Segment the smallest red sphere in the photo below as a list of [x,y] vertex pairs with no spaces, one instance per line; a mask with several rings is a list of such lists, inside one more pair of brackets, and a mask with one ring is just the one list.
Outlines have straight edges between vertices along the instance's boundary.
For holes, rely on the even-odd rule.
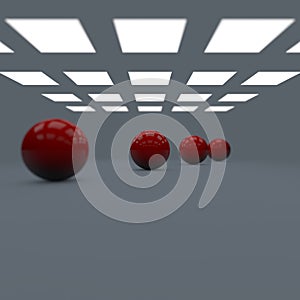
[[190,164],[197,164],[203,161],[204,161],[208,154],[208,146],[205,140],[202,138],[198,136],[188,136],[181,141],[179,148],[180,154],[183,160]]
[[230,144],[225,140],[221,139],[214,139],[214,140],[210,142],[209,147],[208,146],[209,151],[208,153],[211,158],[216,161],[220,161],[224,160],[229,157],[231,150]]

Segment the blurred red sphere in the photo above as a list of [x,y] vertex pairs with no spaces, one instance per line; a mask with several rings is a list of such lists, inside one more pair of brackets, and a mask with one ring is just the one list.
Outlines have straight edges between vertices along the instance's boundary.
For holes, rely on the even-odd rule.
[[209,155],[213,160],[220,161],[224,160],[230,155],[231,149],[230,145],[226,140],[220,139],[216,139],[212,141],[211,141],[209,145]]
[[157,131],[151,130],[145,130],[137,135],[132,141],[130,149],[131,156],[134,162],[140,167],[147,170],[154,169],[158,168],[163,165],[168,158],[170,153],[170,146],[168,141],[166,137]]
[[22,147],[22,157],[25,164],[31,172],[40,177],[47,180],[54,181],[64,180],[72,176],[82,168],[87,160],[88,156],[88,142],[86,137],[82,131],[75,125],[67,121],[60,119],[51,119],[37,123],[28,131],[23,140]]
[[180,153],[183,160],[190,164],[196,164],[202,162],[207,157],[208,151],[208,146],[205,140],[202,138],[198,136],[188,136],[181,141],[179,148]]

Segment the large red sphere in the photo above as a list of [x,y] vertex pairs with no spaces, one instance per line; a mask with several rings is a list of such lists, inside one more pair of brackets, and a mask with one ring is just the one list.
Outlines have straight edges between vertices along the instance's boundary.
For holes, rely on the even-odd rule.
[[157,131],[150,130],[146,130],[137,135],[133,140],[131,144],[130,152],[133,160],[138,166],[144,169],[148,170],[157,168],[163,165],[168,158],[170,153],[170,146],[168,141],[166,137]]
[[208,146],[205,140],[202,138],[198,136],[189,136],[187,137],[181,141],[179,148],[180,153],[183,160],[190,164],[197,164],[203,161],[207,157],[208,151]]
[[212,141],[211,141],[209,145],[209,155],[213,160],[220,161],[224,160],[230,155],[231,149],[230,144],[226,141],[222,139],[216,139]]
[[86,137],[82,131],[75,125],[67,121],[59,119],[49,119],[35,124],[27,133],[24,138],[22,145],[22,156],[25,164],[31,172],[40,177],[47,180],[54,181],[64,180],[72,176],[83,167],[88,157],[88,142]]

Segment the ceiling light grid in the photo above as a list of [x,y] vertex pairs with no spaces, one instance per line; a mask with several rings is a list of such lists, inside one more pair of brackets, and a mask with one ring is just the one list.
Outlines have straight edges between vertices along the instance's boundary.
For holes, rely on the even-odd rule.
[[246,102],[254,98],[255,97],[259,95],[257,94],[248,94],[232,93],[228,93],[218,100],[218,102],[242,102],[240,103]]
[[99,93],[101,94],[87,94],[96,102],[123,102],[123,100],[120,94],[116,93],[107,94],[103,94]]
[[127,112],[129,111],[127,106],[102,106],[102,109],[107,112]]
[[66,106],[67,109],[73,112],[95,112],[96,110],[90,106]]
[[137,107],[139,112],[162,112],[163,108],[163,106],[139,106]]
[[58,18],[36,18],[32,19],[28,18],[9,18],[4,21],[16,31],[35,48],[42,53],[95,53],[96,51],[89,38],[79,19],[74,19],[70,18],[66,19]]
[[171,79],[172,71],[128,71],[128,75],[131,83],[131,85],[150,85],[154,86],[159,85],[157,86],[164,85],[169,85],[170,79]]
[[134,94],[136,102],[164,102],[165,100],[166,94]]
[[113,85],[112,79],[108,73],[108,72],[104,71],[64,71],[64,74],[72,80],[76,85],[83,86],[109,86]]
[[194,71],[187,82],[187,85],[192,86],[214,86],[223,85],[234,76],[237,72],[235,71]]
[[246,86],[276,86],[300,74],[300,71],[258,71],[252,76],[243,82],[241,85]]
[[187,21],[186,19],[154,19],[150,18],[144,19],[131,19],[128,18],[124,19],[114,19],[113,22],[120,45],[122,53],[178,53],[183,35],[184,33]]
[[14,51],[1,41],[0,42],[0,53],[14,53]]
[[[290,18],[253,18],[233,19],[223,18],[219,23],[204,52],[209,53],[260,53],[293,24],[296,19]],[[41,53],[95,53],[96,51],[79,19],[71,18],[62,19],[48,18],[38,19],[24,18],[10,18],[5,21]],[[187,23],[187,19],[155,19],[151,18],[137,19],[118,18],[113,20],[114,27],[123,53],[178,53],[181,45]],[[299,75],[300,71],[279,70],[275,71],[269,71],[259,70],[249,78],[242,82],[240,86],[277,86]],[[224,86],[237,72],[232,70],[221,71],[199,71],[195,70],[191,75],[186,84],[190,86]],[[60,84],[42,71],[2,71],[0,74],[22,85],[33,86],[56,86]],[[67,71],[63,73],[78,86],[110,86],[114,84],[108,72],[104,71],[89,71]],[[164,86],[169,85],[173,71],[156,70],[158,71],[129,71],[128,75],[132,85],[151,86]],[[181,94],[176,101],[181,105],[172,107],[172,112],[189,112],[196,111],[199,107],[196,102],[206,102],[213,94],[197,94]],[[259,95],[248,93],[228,93],[219,99],[217,103],[239,103],[246,102]],[[83,102],[80,98],[70,93],[48,93],[43,96],[54,102]],[[118,94],[87,94],[96,102],[123,102],[122,97]],[[135,94],[135,102],[164,102],[166,94]],[[226,112],[232,110],[235,106],[211,106],[204,111],[211,112]],[[121,111],[128,112],[127,106],[105,105],[101,108],[109,112]],[[70,110],[76,112],[87,112],[94,111],[94,108],[87,106],[66,106]],[[163,110],[163,106],[137,105],[137,110],[141,112],[148,109]],[[0,53],[12,53],[15,52],[0,40]],[[300,42],[298,42],[285,52],[289,53],[300,53]]]
[[205,102],[213,95],[211,94],[180,94],[179,99],[178,97],[177,102]]
[[207,53],[259,53],[262,51],[290,26],[296,21],[292,18],[261,18],[225,19],[227,18],[221,20],[218,26],[208,44],[204,52]]
[[66,93],[61,94],[57,93],[53,94],[42,94],[42,96],[43,96],[50,100],[54,102],[82,102],[82,100],[75,95],[74,94]]
[[296,43],[296,44],[286,51],[286,53],[300,53],[300,41]]
[[235,108],[233,107],[235,106],[210,106],[204,110],[206,111],[204,112],[218,112],[222,113],[223,112],[227,112]]
[[198,106],[173,106],[172,110],[170,111],[175,112],[195,112],[198,108]]
[[59,85],[59,84],[43,72],[41,71],[1,71],[0,74],[22,85],[35,86],[52,86]]

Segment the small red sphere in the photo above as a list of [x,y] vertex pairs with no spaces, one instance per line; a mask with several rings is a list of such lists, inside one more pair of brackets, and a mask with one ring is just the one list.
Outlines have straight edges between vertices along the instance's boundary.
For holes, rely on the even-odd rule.
[[131,144],[130,150],[131,156],[134,162],[140,167],[147,170],[154,169],[158,168],[163,165],[168,158],[170,153],[170,146],[168,141],[166,137],[157,131],[151,130],[145,130],[137,135],[133,140]]
[[198,136],[188,136],[181,141],[179,148],[180,153],[183,160],[190,164],[196,164],[202,162],[207,157],[208,151],[208,146],[205,140],[202,138]]
[[40,177],[47,180],[54,181],[64,180],[72,176],[80,170],[84,165],[88,157],[88,142],[86,137],[82,131],[75,125],[67,121],[59,119],[51,119],[37,123],[28,131],[23,140],[22,147],[22,157],[25,164],[31,172]]
[[211,141],[209,145],[209,155],[212,159],[216,161],[220,161],[224,160],[230,155],[231,149],[230,144],[226,141],[222,139],[216,139],[212,141]]

